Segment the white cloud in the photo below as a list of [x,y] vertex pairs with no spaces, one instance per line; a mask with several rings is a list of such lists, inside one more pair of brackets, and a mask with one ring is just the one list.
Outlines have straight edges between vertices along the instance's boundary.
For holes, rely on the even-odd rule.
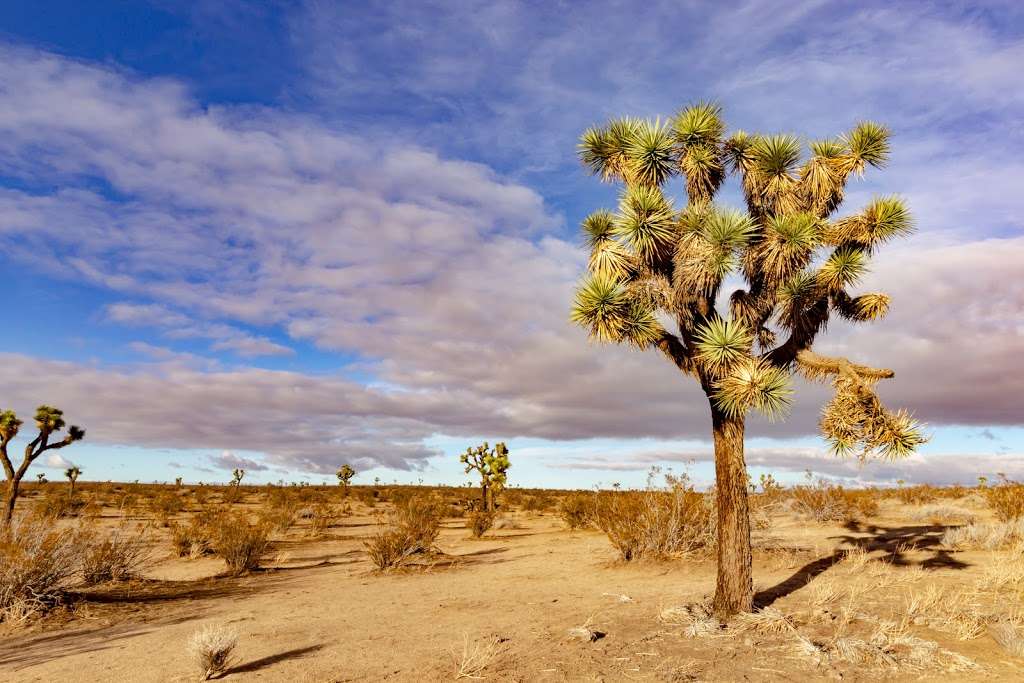
[[[3,49],[0,54],[0,171],[52,190],[0,189],[0,230],[11,257],[59,275],[100,285],[138,303],[113,303],[107,315],[117,322],[154,327],[168,338],[203,338],[245,356],[288,352],[285,346],[243,330],[246,325],[273,327],[323,348],[356,355],[373,386],[335,376],[203,365],[197,359],[139,343],[132,347],[157,359],[153,364],[118,367],[65,363],[7,353],[0,371],[7,401],[26,410],[40,400],[36,378],[47,376],[47,398],[89,428],[90,441],[160,447],[229,449],[267,453],[268,462],[327,472],[340,460],[415,469],[434,453],[423,442],[433,434],[523,436],[562,440],[598,437],[707,438],[707,404],[697,388],[655,355],[593,345],[566,320],[573,287],[585,264],[581,248],[552,234],[563,225],[536,192],[475,163],[453,160],[397,139],[341,133],[310,118],[250,107],[202,107],[182,86],[32,51]],[[882,391],[934,423],[1024,424],[1014,397],[1024,393],[1024,377],[1010,371],[1023,348],[1019,318],[1023,298],[1016,274],[1024,251],[1024,237],[935,243],[925,230],[913,245],[880,258],[875,281],[895,297],[892,318],[860,333],[837,328],[829,345],[867,363],[892,366],[898,374]],[[803,391],[790,422],[768,428],[754,424],[750,432],[783,436],[812,433],[823,390]],[[97,178],[112,191],[95,191]]]

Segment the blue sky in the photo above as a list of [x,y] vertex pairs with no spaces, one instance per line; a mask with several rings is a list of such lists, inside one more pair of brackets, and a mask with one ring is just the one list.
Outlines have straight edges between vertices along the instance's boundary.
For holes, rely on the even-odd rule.
[[41,401],[56,404],[89,430],[86,442],[60,452],[93,479],[224,480],[239,465],[256,481],[323,480],[343,461],[354,462],[365,480],[460,482],[457,453],[478,440],[507,440],[513,452],[514,480],[523,485],[640,484],[651,465],[688,467],[699,481],[711,476],[706,402],[655,355],[595,346],[566,321],[572,290],[586,263],[575,226],[589,211],[615,202],[615,190],[586,175],[574,156],[581,130],[615,115],[666,116],[698,98],[719,100],[732,129],[789,132],[808,138],[839,134],[861,119],[881,120],[894,130],[892,163],[850,187],[848,212],[879,192],[904,195],[916,217],[918,233],[878,256],[864,288],[888,291],[895,301],[889,318],[865,330],[834,325],[819,347],[897,371],[882,396],[926,421],[933,438],[918,457],[862,467],[825,456],[814,425],[826,391],[803,386],[788,422],[751,424],[747,453],[752,469],[795,479],[806,469],[855,482],[966,481],[1000,471],[1024,478],[1024,386],[1019,359],[1024,347],[1024,198],[1021,194],[1024,98],[1017,73],[1024,60],[1024,13],[1016,3],[646,3],[427,3],[221,2],[8,3],[0,7],[0,281],[7,296],[7,323],[0,332],[4,405],[25,414]]

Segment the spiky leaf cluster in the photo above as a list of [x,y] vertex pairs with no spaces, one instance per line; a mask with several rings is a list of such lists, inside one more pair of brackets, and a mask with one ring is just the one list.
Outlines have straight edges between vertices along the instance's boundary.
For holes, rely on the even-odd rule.
[[[889,309],[886,294],[853,292],[867,272],[870,258],[887,242],[910,233],[914,225],[904,204],[898,197],[876,197],[857,213],[836,218],[850,179],[887,162],[889,130],[873,122],[861,122],[846,134],[805,144],[790,134],[761,135],[738,131],[729,136],[718,104],[701,102],[681,111],[667,123],[625,117],[585,131],[580,144],[580,159],[596,176],[621,185],[618,209],[596,211],[583,222],[590,272],[579,288],[570,317],[599,341],[658,348],[681,370],[696,377],[719,410],[735,419],[754,409],[775,417],[786,410],[791,392],[788,379],[801,353],[807,352],[835,315],[856,323],[881,319]],[[901,412],[864,420],[854,407],[871,403],[863,394],[858,405],[838,383],[827,431],[875,452],[899,455],[915,445],[912,420]],[[729,173],[737,176],[747,205],[740,211],[714,203]],[[724,282],[738,275],[746,284],[728,297],[728,313],[718,310]],[[682,177],[687,199],[685,207],[674,208],[668,186],[677,175]],[[820,372],[835,380],[840,364],[831,364]],[[852,427],[844,433],[837,418],[845,412]],[[873,396],[870,383],[862,383],[859,390]]]
[[469,447],[460,457],[460,462],[466,465],[465,472],[477,471],[481,477],[484,488],[494,491],[499,491],[504,488],[507,482],[507,471],[510,466],[509,451],[505,443],[499,441],[492,450],[488,443],[484,443],[477,447]]

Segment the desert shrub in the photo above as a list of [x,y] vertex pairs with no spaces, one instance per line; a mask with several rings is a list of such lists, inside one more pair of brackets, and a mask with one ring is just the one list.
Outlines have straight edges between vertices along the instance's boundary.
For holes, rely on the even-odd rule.
[[522,509],[529,512],[543,513],[553,509],[554,503],[551,495],[544,493],[537,493],[539,494],[527,496],[523,504]]
[[250,523],[246,516],[240,513],[226,513],[217,517],[216,521],[210,526],[213,552],[225,561],[229,574],[237,576],[258,568],[262,557],[269,547],[270,526],[264,522]]
[[238,637],[237,633],[225,627],[209,625],[193,634],[189,642],[189,653],[193,661],[200,672],[201,680],[207,680],[225,673],[232,663],[232,656],[237,644]]
[[79,498],[70,498],[65,491],[52,488],[36,504],[33,513],[40,517],[52,520],[76,516],[87,504]]
[[148,499],[148,507],[153,516],[165,527],[169,526],[171,518],[175,515],[181,513],[184,509],[184,503],[179,495],[173,490],[161,490]]
[[109,581],[124,581],[136,577],[151,557],[151,553],[144,527],[138,526],[132,531],[122,526],[103,538],[97,539],[85,547],[81,559],[82,576],[86,585],[93,585]]
[[575,530],[585,528],[590,525],[593,517],[594,498],[592,494],[574,492],[568,494],[561,499],[558,510],[560,517],[570,530]]
[[938,489],[930,485],[925,484],[921,485],[907,487],[901,486],[895,490],[895,495],[902,503],[910,505],[922,505],[936,501]]
[[879,505],[873,490],[848,490],[841,486],[830,484],[823,479],[803,485],[795,486],[790,492],[792,499],[791,508],[797,513],[810,518],[818,522],[847,521],[861,517],[872,517],[879,513]]
[[0,534],[0,621],[12,621],[53,605],[64,590],[71,586],[79,571],[81,554],[88,542],[88,533],[80,527],[55,528],[51,521],[41,516],[29,516],[16,521],[11,527]]
[[383,527],[364,542],[367,552],[375,566],[383,571],[400,565],[413,555],[430,551],[433,547],[439,534],[444,508],[438,501],[426,496],[410,497],[393,510],[390,527]]
[[310,510],[310,534],[313,536],[321,536],[333,524],[337,517],[337,514],[333,506],[326,502],[318,502]]
[[172,547],[178,557],[198,557],[213,554],[213,537],[218,519],[221,513],[217,508],[203,508],[193,515],[187,524],[172,523],[170,527]]
[[471,531],[473,538],[481,538],[494,524],[496,515],[493,511],[475,510],[468,517],[466,525]]
[[714,523],[710,506],[704,495],[692,489],[685,478],[667,477],[668,489],[662,490],[651,487],[643,491],[602,491],[597,494],[594,507],[594,523],[604,532],[624,560],[628,561],[644,558],[663,558],[691,552],[706,551],[714,546]]
[[1018,548],[1024,549],[1024,518],[1018,518],[1014,520],[991,524],[975,523],[947,530],[943,536],[942,541],[943,545],[951,548],[965,550],[1000,550]]
[[985,494],[988,505],[999,521],[1010,521],[1024,517],[1024,484],[1011,481],[1003,477],[1001,483],[995,486],[986,488]]
[[298,508],[300,503],[298,497],[287,489],[282,487],[274,487],[266,495],[260,515],[261,519],[270,525],[275,530],[280,533],[287,531],[295,522],[298,515]]
[[936,503],[922,506],[918,509],[912,510],[908,516],[915,521],[923,521],[933,525],[941,525],[957,523],[964,523],[969,524],[975,522],[975,515],[967,509],[947,503]]
[[233,485],[225,488],[221,494],[221,502],[226,505],[233,505],[240,502],[242,498],[242,494],[241,487]]

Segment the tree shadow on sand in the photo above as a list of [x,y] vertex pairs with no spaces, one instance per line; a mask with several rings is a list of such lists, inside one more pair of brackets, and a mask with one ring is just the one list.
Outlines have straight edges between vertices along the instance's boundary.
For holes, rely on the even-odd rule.
[[224,672],[220,678],[226,677],[231,674],[244,673],[251,673],[283,661],[300,658],[323,649],[324,645],[315,645],[300,648],[296,648],[265,657],[233,667]]
[[[852,534],[829,537],[852,547],[838,549],[831,554],[804,565],[782,582],[755,594],[754,607],[760,609],[804,587],[821,574],[840,562],[854,549],[861,549],[869,553],[883,551],[883,556],[872,561],[885,561],[896,567],[920,566],[926,569],[965,569],[971,565],[952,556],[949,551],[941,547],[943,533],[954,526],[938,525],[915,525],[886,527],[870,524],[866,526],[852,520],[844,526]],[[928,551],[933,555],[922,561],[912,561],[907,556],[908,551]]]

